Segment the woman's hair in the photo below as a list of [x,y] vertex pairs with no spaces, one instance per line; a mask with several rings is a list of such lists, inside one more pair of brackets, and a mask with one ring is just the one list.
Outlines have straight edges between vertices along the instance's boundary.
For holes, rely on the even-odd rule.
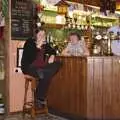
[[46,32],[45,28],[41,27],[40,27],[36,29],[35,31],[36,35],[39,31],[45,31]]
[[73,36],[77,36],[78,40],[80,40],[80,36],[79,33],[75,32],[71,32],[68,37],[68,41],[70,41],[70,37]]
[[36,42],[36,36],[38,32],[43,31],[46,33],[46,29],[44,27],[40,27],[36,29],[35,30],[33,36],[33,37]]

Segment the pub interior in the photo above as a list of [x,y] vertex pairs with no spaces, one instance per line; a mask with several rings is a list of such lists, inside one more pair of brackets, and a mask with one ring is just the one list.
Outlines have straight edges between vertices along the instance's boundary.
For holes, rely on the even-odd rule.
[[[120,73],[119,75],[120,67],[120,28],[118,28],[111,30],[114,26],[119,26],[120,14],[120,0],[81,0],[83,1],[77,0],[9,0],[9,4],[7,0],[2,0],[2,8],[1,10],[5,19],[4,31],[2,41],[0,37],[0,95],[5,97],[0,97],[0,115],[4,114],[8,115],[13,113],[22,112],[23,101],[24,97],[24,86],[25,82],[20,63],[22,54],[22,49],[26,39],[32,36],[36,27],[45,27],[47,32],[46,39],[51,46],[56,49],[57,53],[57,59],[63,62],[63,66],[60,70],[54,77],[51,84],[48,95],[48,107],[50,112],[67,118],[71,120],[73,119],[78,120],[120,120]],[[85,43],[89,51],[90,55],[88,56],[62,56],[61,53],[64,48],[68,44],[67,37],[70,32],[77,32],[81,36],[81,40],[85,41]],[[28,100],[31,96],[31,94],[28,94]]]

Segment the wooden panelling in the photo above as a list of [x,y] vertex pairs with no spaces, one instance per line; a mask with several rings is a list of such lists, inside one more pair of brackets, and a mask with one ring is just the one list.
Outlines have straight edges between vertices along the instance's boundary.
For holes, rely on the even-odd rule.
[[112,76],[111,87],[111,91],[112,91],[111,95],[112,99],[111,100],[112,106],[111,115],[112,113],[112,118],[120,118],[120,58],[117,58],[113,60],[112,65],[112,74],[111,78]]
[[79,114],[81,115],[85,115],[86,107],[83,106],[86,106],[86,84],[85,78],[86,78],[84,71],[85,72],[86,65],[85,67],[86,62],[86,58],[82,58],[72,57],[74,58],[68,57],[61,57],[63,58],[59,58],[63,61],[63,65],[61,69],[58,73],[53,79],[53,80],[52,84],[50,88],[48,100],[49,102],[49,106],[53,106],[52,107],[59,110],[60,111],[67,113],[74,113],[75,115]]
[[111,107],[112,103],[111,98],[112,98],[112,94],[110,93],[112,93],[111,88],[112,84],[111,83],[113,77],[112,74],[112,59],[110,58],[106,58],[108,59],[104,59],[104,61],[103,66],[104,64],[103,69],[103,97],[102,95],[103,101],[103,117],[105,117],[109,118],[111,115],[111,111],[112,113],[111,109],[112,105]]
[[53,107],[53,108],[62,112],[87,118],[90,119],[94,119],[98,120],[99,119],[103,120],[110,119],[120,119],[120,73],[119,75],[120,67],[120,57],[89,57],[85,58],[77,57],[59,57],[60,60],[64,62],[62,67],[58,73],[54,78],[50,88],[48,99],[49,103],[49,106]]
[[94,104],[94,98],[93,94],[94,88],[94,84],[93,86],[94,78],[93,80],[94,74],[93,75],[94,71],[93,68],[94,70],[93,63],[94,62],[93,59],[89,59],[88,62],[87,66],[88,64],[87,68],[88,68],[87,72],[88,71],[87,75],[89,76],[89,81],[87,81],[87,116],[91,118],[92,118],[92,117],[94,114],[93,106]]
[[87,81],[87,107],[88,105],[87,110],[88,115],[86,115],[90,118],[94,116],[94,118],[98,118],[102,116],[102,88],[101,90],[102,86],[102,61],[103,63],[102,59],[98,58],[95,59],[92,58],[88,59],[88,73],[87,78],[88,76]]

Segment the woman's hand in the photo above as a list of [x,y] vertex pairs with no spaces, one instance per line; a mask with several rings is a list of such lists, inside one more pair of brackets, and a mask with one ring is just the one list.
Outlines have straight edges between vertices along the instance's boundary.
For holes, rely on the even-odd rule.
[[61,55],[66,56],[71,56],[71,55],[68,50],[68,48],[66,48],[62,51]]
[[48,60],[48,63],[53,63],[55,59],[55,56],[53,55],[51,55]]

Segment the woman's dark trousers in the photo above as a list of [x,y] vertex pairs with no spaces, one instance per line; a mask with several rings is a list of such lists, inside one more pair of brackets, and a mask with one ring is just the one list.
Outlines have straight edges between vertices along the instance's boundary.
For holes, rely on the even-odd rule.
[[36,98],[39,100],[45,100],[47,95],[48,89],[50,85],[52,77],[57,73],[61,66],[62,65],[61,62],[57,61],[56,62],[48,64],[43,68],[37,69],[33,67],[32,66],[29,70],[29,74],[31,75],[39,78],[38,84],[36,90]]

